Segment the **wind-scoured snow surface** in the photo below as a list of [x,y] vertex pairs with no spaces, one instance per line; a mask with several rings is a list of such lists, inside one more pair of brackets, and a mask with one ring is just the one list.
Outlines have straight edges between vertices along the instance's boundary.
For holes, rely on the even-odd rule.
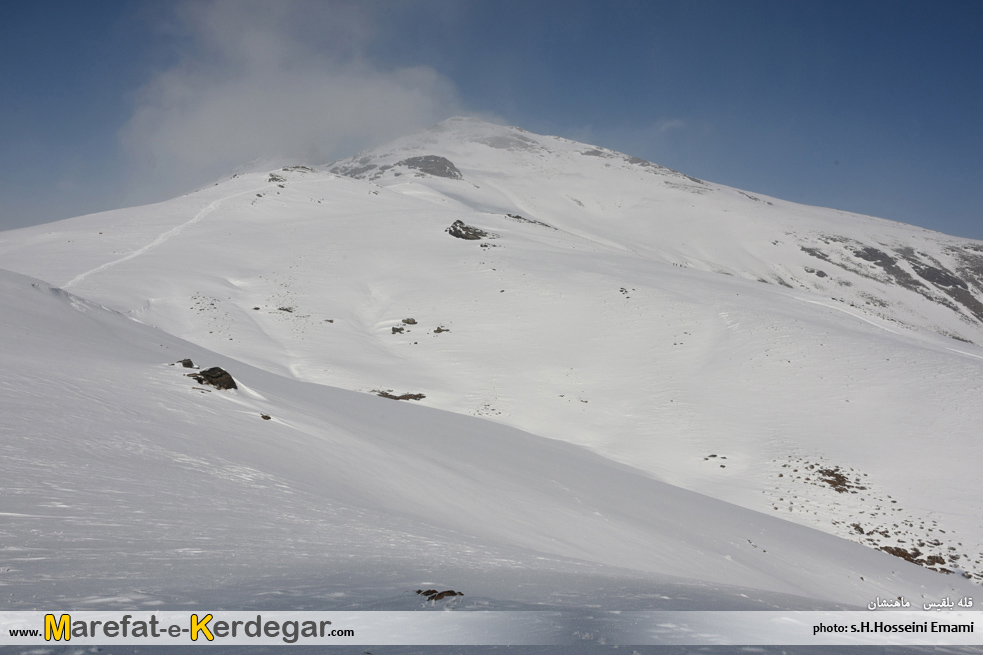
[[[0,300],[2,412],[0,598],[3,608],[122,608],[411,609],[427,607],[413,591],[424,585],[460,589],[456,608],[765,609],[859,608],[878,596],[916,599],[971,594],[983,572],[980,494],[983,357],[983,245],[884,220],[788,203],[716,185],[603,149],[467,119],[456,119],[334,165],[243,174],[171,201],[0,233],[0,269]],[[174,361],[228,369],[240,386],[232,392],[201,386]],[[456,220],[483,238],[454,238]],[[392,400],[378,395],[423,394],[419,400]]]

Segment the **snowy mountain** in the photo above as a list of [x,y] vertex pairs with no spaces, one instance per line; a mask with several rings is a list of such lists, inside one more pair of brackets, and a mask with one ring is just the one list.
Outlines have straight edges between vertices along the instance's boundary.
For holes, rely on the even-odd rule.
[[605,149],[459,117],[428,130],[329,166],[330,171],[413,194],[409,187],[421,184],[476,211],[531,217],[588,240],[657,261],[798,289],[806,289],[910,328],[926,328],[965,342],[983,339],[983,245],[876,218],[797,205],[702,181],[644,160]]
[[[500,608],[513,602],[575,604],[590,596],[606,605],[722,607],[862,606],[876,596],[961,594],[983,576],[983,501],[974,490],[983,453],[979,438],[983,327],[983,244],[892,222],[767,198],[703,181],[609,150],[468,119],[452,120],[341,162],[241,174],[172,201],[0,233],[0,267],[32,278],[3,275],[3,375],[8,453],[0,465],[11,522],[8,609],[59,599],[114,603],[217,599],[231,606],[257,600],[256,571],[295,595],[275,599],[279,605],[392,606],[418,602],[403,591],[439,579]],[[229,370],[241,385],[231,392],[197,386],[175,362],[185,358]],[[188,506],[200,508],[200,522],[181,522]]]

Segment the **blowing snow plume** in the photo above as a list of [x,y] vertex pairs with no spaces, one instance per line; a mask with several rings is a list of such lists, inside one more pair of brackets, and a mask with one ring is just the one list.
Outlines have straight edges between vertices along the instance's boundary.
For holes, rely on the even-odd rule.
[[453,83],[429,67],[382,69],[362,54],[378,35],[372,23],[371,6],[358,3],[256,2],[221,1],[183,4],[176,13],[174,27],[178,63],[156,74],[139,92],[133,114],[120,133],[121,143],[134,161],[134,198],[165,197],[185,190],[248,162],[294,158],[327,160],[433,123],[460,110]]

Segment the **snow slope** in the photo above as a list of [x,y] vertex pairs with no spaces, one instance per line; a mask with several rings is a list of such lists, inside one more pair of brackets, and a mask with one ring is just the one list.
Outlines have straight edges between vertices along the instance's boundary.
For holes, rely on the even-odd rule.
[[[480,607],[601,603],[620,606],[671,605],[677,593],[689,605],[748,608],[862,606],[873,597],[902,594],[912,599],[965,593],[972,584],[957,577],[945,577],[835,537],[677,488],[573,446],[475,418],[303,382],[259,370],[191,344],[31,278],[3,272],[0,329],[18,347],[3,349],[4,414],[2,588],[5,609],[57,606],[98,609],[194,605],[289,607],[419,607],[413,588],[437,582],[468,590],[461,602]],[[168,363],[184,356],[234,372],[239,390],[207,390],[185,375],[188,369]]]
[[[515,214],[549,223],[558,229],[653,260],[795,288],[807,289],[848,306],[854,306],[907,327],[925,328],[959,339],[978,341],[983,334],[983,243],[950,237],[890,221],[833,210],[798,205],[699,180],[652,163],[602,148],[464,118],[453,118],[429,129],[329,166],[330,170],[440,202],[456,201],[473,210]],[[440,158],[452,164],[450,171],[440,167],[426,161]]]
[[[828,533],[900,554],[937,568],[983,576],[983,536],[978,488],[981,359],[981,327],[974,303],[980,297],[979,244],[891,222],[763,198],[699,180],[607,150],[465,119],[453,120],[320,171],[305,167],[239,175],[173,201],[0,233],[0,267],[40,278],[206,349],[217,362],[229,361],[271,381],[270,388],[306,389],[312,404],[296,410],[333,426],[316,394],[345,394],[339,404],[379,403],[388,412],[427,412],[439,422],[479,417],[468,430],[524,430],[515,443],[553,444],[531,459],[590,451],[607,478],[670,484],[751,510]],[[561,548],[502,516],[493,533],[510,535],[504,547],[607,565],[852,603],[868,592],[848,585],[756,570],[734,573],[707,562],[705,577],[676,549],[669,558],[640,554],[644,544],[691,513],[666,514],[654,524],[641,519],[645,492],[625,488],[627,513],[618,513],[624,540],[581,545],[581,530]],[[448,513],[473,507],[485,488],[502,489],[517,483],[512,477],[471,488],[468,494],[441,493],[380,514],[469,534]],[[513,467],[526,456],[486,453],[480,438],[469,445],[468,456]],[[456,240],[445,231],[458,219],[490,233],[484,240]],[[376,392],[425,394],[422,400],[401,403],[373,397]],[[400,479],[401,459],[386,468],[383,476],[362,468],[367,479]],[[551,498],[523,477],[522,496]],[[603,488],[590,486],[575,498],[605,499]],[[353,457],[371,463],[395,445]],[[958,584],[957,577],[925,572],[941,585]],[[911,565],[870,551],[901,572]],[[669,542],[690,544],[695,535],[681,532]],[[738,511],[727,504],[710,523]],[[362,423],[351,434],[376,434]],[[280,429],[274,420],[255,429]]]

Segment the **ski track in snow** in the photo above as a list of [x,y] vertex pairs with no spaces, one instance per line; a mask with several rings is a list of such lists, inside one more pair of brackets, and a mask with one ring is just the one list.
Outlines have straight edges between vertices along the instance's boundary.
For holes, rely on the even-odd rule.
[[844,308],[829,304],[827,302],[805,299],[807,298],[796,297],[796,299],[809,304],[813,304],[842,312],[850,316],[858,319],[892,334],[900,335],[903,333],[891,329],[884,325],[869,318],[850,311]]
[[181,232],[186,228],[201,221],[204,217],[213,212],[225,201],[253,190],[249,190],[224,197],[214,201],[201,210],[191,219],[161,234],[150,243],[118,259],[103,264],[93,269],[79,274],[61,288],[66,289],[73,287],[90,275],[102,272],[123,262],[131,260],[148,252],[161,245]]
[[949,347],[947,347],[947,350],[962,355],[974,358],[983,360],[983,357],[957,349]]
[[[842,312],[892,334],[899,335],[903,335],[903,333],[892,329],[863,315],[852,312],[844,308],[829,304],[825,302],[796,297],[796,299],[806,303],[817,305]],[[977,359],[983,360],[981,356],[948,346],[944,346],[945,350],[961,355]]]

